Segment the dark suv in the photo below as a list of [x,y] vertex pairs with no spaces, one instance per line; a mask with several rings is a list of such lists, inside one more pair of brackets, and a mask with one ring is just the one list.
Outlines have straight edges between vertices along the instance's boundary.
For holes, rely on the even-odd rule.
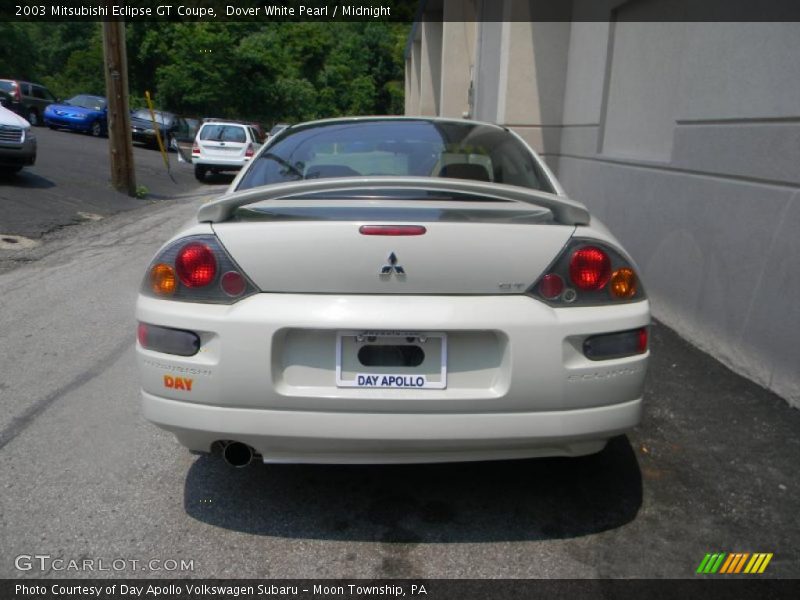
[[6,99],[5,106],[22,116],[35,126],[43,124],[42,116],[45,108],[50,104],[56,102],[56,98],[52,95],[48,89],[41,85],[29,82],[9,79],[0,79],[0,95]]

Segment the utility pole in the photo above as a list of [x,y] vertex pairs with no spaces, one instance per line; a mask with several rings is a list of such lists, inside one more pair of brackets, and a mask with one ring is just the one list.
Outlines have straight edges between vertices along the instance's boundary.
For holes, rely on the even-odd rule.
[[134,197],[136,193],[136,188],[128,97],[127,56],[125,42],[125,23],[121,20],[115,21],[103,21],[103,45],[106,94],[108,101],[108,110],[107,115],[112,186],[117,190]]

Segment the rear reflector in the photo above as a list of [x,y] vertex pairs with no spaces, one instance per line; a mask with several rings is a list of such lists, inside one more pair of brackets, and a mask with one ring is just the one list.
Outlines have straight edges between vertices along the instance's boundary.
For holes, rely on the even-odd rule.
[[543,277],[539,285],[539,290],[542,295],[543,296],[548,299],[554,299],[559,297],[565,288],[564,281],[558,274],[550,273]]
[[584,341],[583,348],[584,355],[591,360],[603,360],[641,354],[647,351],[647,327],[638,329],[615,333],[591,336]]
[[412,225],[364,225],[360,227],[359,232],[363,235],[403,236],[413,236],[425,234],[427,230],[424,226]]
[[194,332],[163,327],[139,322],[137,335],[140,346],[146,349],[164,353],[185,356],[194,356],[199,350],[201,338]]
[[221,277],[220,284],[223,291],[228,295],[232,297],[240,296],[245,290],[247,286],[247,283],[244,277],[239,273],[235,271],[228,271]]

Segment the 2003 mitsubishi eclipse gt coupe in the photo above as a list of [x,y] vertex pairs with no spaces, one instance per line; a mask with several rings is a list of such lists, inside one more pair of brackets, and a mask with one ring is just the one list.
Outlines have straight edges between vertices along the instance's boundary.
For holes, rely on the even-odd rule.
[[632,259],[604,226],[579,203],[568,198],[542,160],[513,131],[495,125],[459,120],[369,117],[318,121],[292,126],[266,144],[221,197],[200,207],[197,220],[176,234],[156,254],[144,277],[136,309],[144,416],[196,452],[221,451],[227,462],[240,467],[257,457],[265,462],[356,463],[416,463],[581,455],[600,451],[609,439],[639,423],[648,350],[649,305]]

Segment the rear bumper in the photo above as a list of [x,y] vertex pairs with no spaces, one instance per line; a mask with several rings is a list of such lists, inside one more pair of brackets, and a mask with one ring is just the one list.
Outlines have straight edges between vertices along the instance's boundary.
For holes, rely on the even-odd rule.
[[[614,306],[554,309],[528,296],[392,296],[287,294],[258,293],[230,306],[186,303],[139,296],[136,317],[141,322],[197,332],[201,340],[200,352],[188,358],[137,348],[146,418],[175,434],[191,450],[208,451],[214,441],[231,440],[250,444],[269,460],[324,462],[409,462],[584,454],[601,450],[606,439],[632,428],[638,421],[649,353],[601,361],[588,360],[581,351],[586,336],[645,327],[651,322],[647,301]],[[336,335],[342,330],[444,331],[448,336],[446,389],[367,389],[336,386]]]
[[220,171],[232,171],[241,170],[249,161],[249,159],[236,159],[228,161],[221,159],[211,159],[193,156],[192,161],[193,165],[205,167],[208,169],[214,169]]
[[610,406],[564,411],[517,413],[457,414],[388,414],[265,410],[207,406],[162,398],[142,392],[143,410],[145,418],[176,435],[181,444],[194,451],[208,452],[215,441],[231,440],[249,444],[267,462],[347,463],[412,463],[507,459],[550,456],[577,456],[600,451],[611,437],[629,430],[640,421],[641,399]]

